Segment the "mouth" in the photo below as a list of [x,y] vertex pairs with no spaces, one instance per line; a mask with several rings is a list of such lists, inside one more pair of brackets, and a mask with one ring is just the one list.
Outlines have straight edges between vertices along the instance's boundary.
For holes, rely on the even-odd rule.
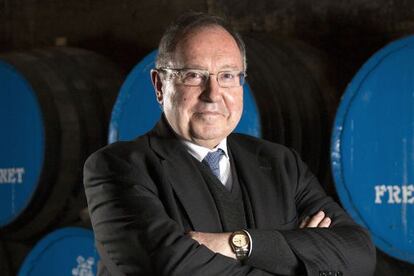
[[223,114],[219,112],[208,111],[205,111],[201,112],[195,112],[194,115],[196,118],[201,119],[207,121],[209,121],[217,119],[224,116]]
[[223,115],[219,112],[213,111],[202,111],[200,112],[196,112],[196,114],[205,115]]
[[221,112],[215,111],[196,111],[194,114],[197,116],[223,116],[225,115]]

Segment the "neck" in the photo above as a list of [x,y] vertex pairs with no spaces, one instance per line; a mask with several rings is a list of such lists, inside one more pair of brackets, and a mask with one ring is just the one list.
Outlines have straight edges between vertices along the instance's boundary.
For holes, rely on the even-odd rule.
[[193,139],[189,141],[195,144],[206,148],[213,149],[218,146],[218,145],[221,141],[222,140],[216,141],[218,140],[207,140]]

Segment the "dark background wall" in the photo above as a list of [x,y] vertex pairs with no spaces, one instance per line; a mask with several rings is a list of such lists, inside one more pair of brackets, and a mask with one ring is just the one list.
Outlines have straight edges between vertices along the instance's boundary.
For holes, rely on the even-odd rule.
[[407,0],[322,0],[315,1],[307,0],[236,0],[186,0],[168,1],[164,0],[144,1],[123,0],[119,1],[107,0],[98,1],[84,0],[80,1],[34,0],[0,0],[0,51],[28,49],[54,45],[57,38],[65,38],[69,46],[76,46],[90,49],[105,55],[127,70],[131,68],[137,61],[156,46],[163,31],[170,21],[183,11],[192,10],[209,12],[227,16],[237,29],[243,33],[254,32],[271,32],[275,35],[303,40],[326,53],[336,68],[335,77],[338,84],[337,89],[341,92],[363,62],[378,49],[391,40],[413,32],[414,28],[414,2]]

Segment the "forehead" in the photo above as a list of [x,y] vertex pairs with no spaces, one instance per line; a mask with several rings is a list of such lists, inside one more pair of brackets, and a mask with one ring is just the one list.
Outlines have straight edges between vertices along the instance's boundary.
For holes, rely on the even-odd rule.
[[243,63],[240,50],[235,40],[224,28],[217,26],[209,26],[207,27],[203,27],[193,30],[186,34],[184,38],[178,43],[174,54],[174,65],[181,67],[189,67],[211,69],[228,67],[230,68],[241,69]]

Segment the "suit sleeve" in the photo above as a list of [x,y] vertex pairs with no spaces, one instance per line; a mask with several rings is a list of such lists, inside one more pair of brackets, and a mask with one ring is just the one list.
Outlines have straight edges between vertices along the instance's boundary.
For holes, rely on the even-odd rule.
[[253,242],[253,247],[248,264],[265,270],[274,273],[286,275],[295,275],[299,274],[316,275],[323,271],[330,272],[334,275],[345,275],[366,276],[374,274],[375,264],[375,248],[372,243],[368,231],[355,223],[351,219],[337,203],[327,196],[315,177],[294,151],[292,159],[297,168],[296,173],[289,179],[291,187],[295,189],[295,201],[300,220],[313,214],[322,209],[332,220],[331,226],[327,228],[307,228],[301,229],[297,228],[290,230],[267,230],[249,229]]
[[177,222],[170,218],[161,200],[162,196],[149,176],[151,169],[150,167],[141,168],[131,165],[108,150],[101,151],[94,154],[86,161],[84,169],[84,181],[89,210],[96,239],[109,257],[112,263],[106,266],[111,275],[260,275],[274,275],[265,271],[245,265],[225,256],[214,253],[187,236]]

